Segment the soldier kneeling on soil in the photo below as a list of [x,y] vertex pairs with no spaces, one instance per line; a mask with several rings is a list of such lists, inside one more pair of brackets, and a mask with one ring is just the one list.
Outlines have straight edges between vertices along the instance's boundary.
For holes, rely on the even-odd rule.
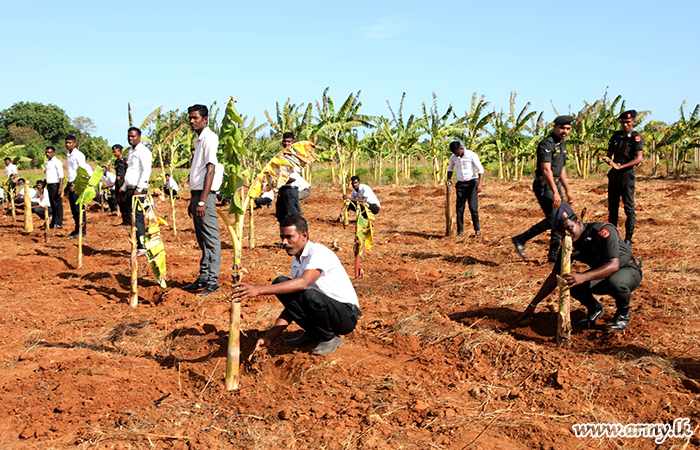
[[[631,322],[630,309],[631,292],[638,287],[642,279],[641,262],[635,259],[629,248],[620,238],[617,230],[612,224],[600,222],[582,223],[568,204],[563,201],[552,220],[552,230],[557,230],[563,235],[572,237],[573,243],[572,260],[579,261],[590,266],[590,270],[582,273],[570,272],[563,277],[570,288],[571,296],[587,307],[588,313],[578,323],[581,327],[590,328],[603,313],[603,308],[593,295],[609,295],[615,299],[617,310],[612,321],[604,327],[609,331],[623,331]],[[561,252],[554,265],[553,271],[545,281],[539,291],[518,320],[521,320],[533,314],[537,304],[549,295],[557,286],[556,273],[561,266]]]
[[344,267],[334,252],[321,244],[309,241],[307,221],[299,216],[289,216],[280,223],[280,234],[283,248],[293,259],[291,269],[291,278],[280,276],[275,279],[271,285],[257,286],[241,283],[234,285],[234,299],[252,298],[262,295],[276,295],[285,307],[272,328],[266,332],[264,336],[258,340],[251,356],[268,346],[293,320],[305,331],[300,337],[284,340],[284,346],[297,347],[316,345],[311,354],[323,355],[332,353],[344,343],[340,335],[348,334],[353,331],[361,314],[357,295]]

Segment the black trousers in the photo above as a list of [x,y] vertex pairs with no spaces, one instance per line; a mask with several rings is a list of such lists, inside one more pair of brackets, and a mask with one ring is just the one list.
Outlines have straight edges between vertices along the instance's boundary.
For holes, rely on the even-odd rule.
[[[78,233],[79,229],[79,214],[80,208],[76,203],[79,197],[79,195],[74,191],[70,189],[68,196],[72,217],[73,217],[75,224],[74,232]],[[86,215],[84,209],[82,213],[83,215],[83,235],[86,231]]]
[[[551,230],[552,223],[552,220],[556,211],[553,207],[553,192],[546,183],[545,181],[536,178],[533,183],[532,187],[541,209],[545,215],[544,219],[533,226],[524,233],[515,237],[523,243],[550,229],[551,231],[550,245],[549,254],[555,254],[559,250],[561,235],[555,230]],[[561,183],[557,182],[556,184],[559,195],[562,200],[564,199]]]
[[301,216],[303,213],[300,204],[298,192],[298,188],[286,185],[279,188],[276,203],[276,210],[275,214],[278,221],[280,224],[286,217],[298,215]]
[[625,315],[629,313],[631,298],[631,292],[635,290],[640,284],[642,279],[642,269],[634,262],[624,266],[607,278],[589,281],[573,287],[570,290],[571,296],[579,301],[591,311],[598,302],[592,295],[609,295],[616,301],[617,315]]
[[[379,213],[380,209],[379,205],[367,203],[367,206],[370,211],[375,215]],[[357,211],[356,202],[354,201],[348,205],[348,210],[351,211]]]
[[60,189],[59,191],[60,183],[51,183],[47,185],[47,191],[49,198],[50,205],[50,209],[52,212],[52,218],[50,226],[63,226],[63,204]]
[[[41,221],[44,221],[45,217],[45,208],[43,207],[38,207],[36,208],[32,208],[32,211],[38,215]],[[49,215],[52,215],[52,209],[49,205],[48,210]]]
[[456,214],[457,230],[459,234],[463,233],[463,227],[465,203],[468,203],[471,218],[475,232],[480,231],[479,217],[478,212],[478,194],[477,192],[478,178],[467,182],[457,182],[455,186],[456,188]]
[[634,169],[623,171],[613,169],[608,172],[609,185],[608,186],[608,202],[609,216],[608,221],[617,227],[618,221],[618,215],[620,198],[622,198],[626,217],[625,228],[626,235],[625,240],[631,241],[634,231],[636,223],[636,218],[634,198],[636,179]]
[[124,180],[117,179],[115,182],[115,194],[116,192],[115,201],[117,202],[122,218],[122,223],[131,223],[130,206],[127,207],[126,201],[122,202],[119,202],[118,197],[120,190],[124,183]]
[[[343,335],[351,333],[355,328],[361,312],[356,306],[338,301],[314,289],[306,289],[308,290],[285,294],[276,295],[295,322],[309,334],[317,337],[324,341],[332,339],[335,335]],[[291,279],[285,276],[279,276],[273,281],[274,285]]]
[[271,205],[272,201],[272,199],[259,197],[254,199],[255,206],[255,210],[256,209],[262,208],[262,206],[267,206]]
[[[169,197],[170,196],[171,188],[166,186],[163,186],[163,191],[165,195]],[[172,196],[174,197],[178,195],[178,191],[176,190],[172,190]]]
[[[145,248],[142,243],[142,238],[145,234],[145,229],[144,212],[142,208],[137,205],[135,212],[136,227],[137,233],[137,249],[143,249]],[[135,193],[135,189],[131,188],[132,189],[127,188],[125,192],[125,202],[128,208],[128,213],[130,219],[131,217],[132,199]],[[142,193],[143,194],[147,193],[147,190],[143,190]],[[140,199],[142,202],[146,200],[142,198]]]

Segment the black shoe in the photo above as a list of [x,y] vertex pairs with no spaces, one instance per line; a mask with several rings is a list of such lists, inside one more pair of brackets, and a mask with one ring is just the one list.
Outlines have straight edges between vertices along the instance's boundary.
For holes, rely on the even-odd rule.
[[516,251],[519,255],[521,258],[526,259],[526,255],[524,249],[524,243],[517,238],[518,237],[514,237],[511,239]]
[[131,223],[127,222],[122,222],[122,223],[118,225],[120,226],[131,226]]
[[457,237],[463,237],[463,232],[458,232],[457,235]]
[[311,335],[307,333],[303,333],[303,334],[295,338],[284,340],[283,345],[290,347],[298,348],[318,343],[320,339],[317,336]]
[[203,297],[205,297],[211,294],[221,290],[221,287],[217,284],[207,284],[203,291],[198,294],[198,296]]
[[206,288],[206,283],[202,281],[198,278],[196,281],[190,284],[183,286],[182,289],[187,291],[203,289],[205,286]]
[[315,355],[325,355],[333,353],[338,348],[343,345],[343,339],[339,336],[334,336],[333,338],[327,341],[322,341],[313,349],[311,353]]
[[582,319],[578,321],[578,325],[583,328],[589,328],[595,325],[596,320],[602,316],[603,312],[603,308],[601,304],[597,303],[593,310],[589,310],[587,314]]
[[613,317],[613,321],[605,325],[605,329],[608,331],[622,331],[628,327],[631,321],[631,316],[628,312],[628,314],[622,315],[617,314]]
[[483,236],[483,234],[480,230],[476,230],[478,231],[475,231],[475,233],[474,237],[479,238]]
[[[79,232],[75,231],[71,233],[67,236],[71,239],[77,239],[78,237],[78,233]],[[86,232],[84,231],[83,230],[82,236],[84,237],[86,236]]]
[[631,239],[625,239],[624,242],[629,249],[633,248],[632,247],[632,243]]

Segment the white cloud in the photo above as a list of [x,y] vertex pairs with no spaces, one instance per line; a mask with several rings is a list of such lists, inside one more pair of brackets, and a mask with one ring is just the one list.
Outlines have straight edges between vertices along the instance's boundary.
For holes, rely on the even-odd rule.
[[387,39],[398,35],[408,27],[409,23],[407,19],[403,17],[385,17],[378,20],[373,24],[359,30],[362,36],[371,39]]

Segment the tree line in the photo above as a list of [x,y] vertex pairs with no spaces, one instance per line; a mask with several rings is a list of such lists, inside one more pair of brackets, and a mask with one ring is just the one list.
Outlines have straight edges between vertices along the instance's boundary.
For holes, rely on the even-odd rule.
[[[332,184],[348,179],[362,165],[376,182],[410,182],[416,166],[424,166],[435,184],[445,180],[449,154],[448,146],[451,139],[460,139],[466,147],[476,152],[501,181],[520,180],[533,170],[537,143],[551,132],[551,120],[561,113],[554,108],[550,114],[530,110],[530,103],[518,106],[516,93],[512,91],[507,111],[495,110],[484,97],[473,93],[468,111],[457,111],[450,105],[441,110],[435,93],[429,103],[423,102],[420,114],[404,114],[405,92],[394,105],[387,99],[387,114],[382,117],[362,114],[361,92],[352,93],[337,107],[326,88],[319,99],[305,104],[277,103],[273,114],[265,110],[267,121],[258,125],[255,119],[244,115],[241,130],[248,152],[245,164],[252,169],[258,169],[261,163],[277,152],[282,133],[291,131],[301,140],[310,140],[325,150],[317,162],[327,166]],[[75,134],[80,148],[89,160],[106,163],[113,157],[107,140],[95,134],[95,125],[88,117],[77,117],[71,120],[60,107],[37,103],[19,102],[0,112],[0,158],[8,156],[23,169],[43,166],[45,145],[53,144],[60,151],[65,134]],[[700,167],[700,104],[687,113],[685,100],[679,107],[679,119],[675,122],[646,121],[651,111],[638,111],[636,129],[645,139],[645,156],[653,175],[681,175],[691,169]],[[607,164],[602,163],[610,136],[619,128],[617,116],[627,108],[621,96],[611,98],[606,94],[600,99],[585,103],[579,112],[568,112],[576,117],[568,143],[571,165],[579,177],[586,178],[597,172],[607,171]],[[161,106],[140,122],[146,144],[154,151],[155,167],[188,167],[195,138],[189,129],[187,114],[178,110],[164,112]],[[210,109],[210,128],[219,133],[219,109],[215,102]],[[129,106],[129,124],[139,125],[133,120]]]

